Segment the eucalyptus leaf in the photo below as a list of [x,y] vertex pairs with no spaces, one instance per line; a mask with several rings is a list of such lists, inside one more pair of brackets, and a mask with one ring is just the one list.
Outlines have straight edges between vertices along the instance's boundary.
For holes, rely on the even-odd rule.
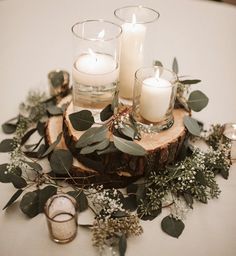
[[13,151],[15,147],[14,142],[14,140],[12,139],[3,139],[5,140],[1,141],[0,146],[0,152],[9,152]]
[[47,110],[50,115],[55,116],[62,115],[63,114],[63,110],[60,108],[54,105],[50,105],[52,106],[47,107]]
[[45,157],[46,156],[52,152],[61,140],[62,136],[62,131],[57,137],[56,141],[54,141],[42,155],[41,157]]
[[11,181],[9,176],[8,167],[7,169],[8,165],[6,162],[5,164],[1,164],[0,167],[0,182],[5,183],[11,183]]
[[220,172],[221,176],[225,179],[228,179],[229,175],[229,170],[223,169],[221,169]]
[[184,194],[183,192],[183,196],[188,206],[192,209],[193,209],[193,196],[189,193],[185,192]]
[[101,111],[100,116],[101,121],[105,121],[109,119],[113,114],[112,105],[110,104],[108,105]]
[[66,193],[68,194],[76,199],[78,206],[78,208],[80,212],[85,211],[88,207],[88,200],[86,196],[82,190],[78,191],[70,191]]
[[127,240],[125,234],[122,234],[119,239],[119,250],[120,256],[125,256],[125,254],[127,247]]
[[24,214],[31,218],[35,217],[40,212],[39,209],[39,196],[38,191],[35,191],[31,192],[27,192],[23,197],[20,203],[20,208]]
[[11,134],[15,132],[17,127],[17,126],[18,125],[9,123],[5,123],[2,125],[2,129],[5,134]]
[[40,136],[44,136],[45,134],[45,122],[40,122],[40,120],[37,124],[37,130]]
[[113,135],[114,143],[114,144],[118,150],[119,149],[121,152],[126,153],[131,155],[142,156],[143,156],[147,154],[146,150],[141,146],[140,145],[133,142],[134,141],[129,141],[118,137]]
[[172,216],[170,215],[164,218],[161,223],[161,227],[164,232],[173,237],[178,238],[182,233],[185,227],[184,223],[180,220],[178,220]]
[[198,120],[196,120],[189,116],[185,116],[184,119],[184,124],[185,126],[191,134],[196,136],[200,136],[201,129],[197,121]]
[[122,202],[123,208],[130,211],[134,211],[136,210],[138,205],[137,204],[136,195],[129,195],[128,197],[124,197],[121,202]]
[[102,150],[98,150],[97,153],[99,155],[101,155],[111,153],[118,152],[118,149],[115,147],[114,142],[110,142],[109,145],[109,146]]
[[38,172],[42,171],[42,166],[39,164],[35,162],[23,161],[25,163],[30,167],[36,171]]
[[140,218],[145,221],[151,221],[157,217],[157,216],[161,214],[162,210],[161,206],[160,208],[153,210],[152,210],[147,214],[141,214],[139,209],[138,207],[137,213],[139,217]]
[[108,147],[109,143],[110,143],[109,139],[105,138],[104,140],[98,143],[94,144],[90,146],[87,146],[81,149],[80,154],[89,154],[97,150],[102,150]]
[[125,124],[124,128],[121,128],[120,131],[122,133],[126,136],[132,139],[134,139],[135,135],[135,129],[134,131],[133,127],[126,125]]
[[177,75],[179,71],[177,59],[175,58],[174,58],[172,66],[172,69]]
[[57,193],[57,188],[54,186],[50,185],[43,188],[43,189],[38,191],[38,204],[39,212],[43,212],[44,208],[46,202],[49,198]]
[[92,117],[92,112],[88,110],[81,110],[83,111],[76,112],[69,115],[69,118],[72,125],[75,130],[82,131],[89,129],[94,123],[95,122],[93,116]]
[[202,92],[198,90],[191,92],[191,94],[190,94],[187,102],[189,107],[194,111],[197,112],[201,111],[202,109],[206,107],[209,101],[208,97]]
[[37,128],[34,128],[25,133],[21,140],[21,145],[24,145],[26,142],[31,136],[36,130],[37,132]]
[[153,66],[159,66],[163,67],[163,65],[161,61],[157,60],[156,59],[153,63]]
[[76,148],[82,148],[86,146],[94,143],[99,142],[105,139],[108,131],[108,128],[104,125],[100,127],[92,127],[85,132],[79,139],[76,144]]
[[2,210],[6,209],[7,208],[18,199],[18,197],[22,194],[23,190],[21,189],[20,189],[16,191],[7,203]]
[[12,183],[15,186],[13,187],[20,189],[18,188],[23,188],[27,186],[27,183],[25,179],[11,172],[9,174],[9,178]]
[[68,174],[72,166],[73,161],[73,157],[70,151],[69,150],[61,149],[55,149],[50,158],[50,165],[54,173],[59,174]]
[[189,80],[184,80],[178,81],[181,83],[187,85],[196,84],[202,81],[198,79],[191,79]]

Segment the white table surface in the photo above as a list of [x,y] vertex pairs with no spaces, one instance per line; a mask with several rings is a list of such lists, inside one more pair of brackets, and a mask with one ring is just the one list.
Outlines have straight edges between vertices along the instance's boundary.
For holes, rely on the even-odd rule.
[[[97,1],[87,0],[0,0],[0,9],[0,124],[16,115],[19,103],[24,100],[29,89],[36,88],[47,89],[47,73],[51,70],[57,68],[63,68],[70,71],[73,57],[71,26],[77,21],[85,19],[103,18],[114,21],[113,10],[126,5],[139,4],[153,8],[159,11],[161,16],[153,33],[152,45],[148,50],[149,56],[162,61],[167,67],[171,67],[172,59],[176,56],[179,62],[180,73],[201,79],[202,83],[196,87],[205,92],[210,98],[210,102],[207,108],[195,116],[207,123],[215,123],[236,122],[236,7],[230,5],[206,1],[188,0],[145,0],[141,1],[121,0],[101,0]],[[153,256],[177,256],[181,255],[212,256],[236,256],[236,164],[231,167],[229,180],[217,179],[222,191],[220,199],[209,201],[208,205],[196,204],[193,211],[188,214],[185,223],[186,227],[179,239],[172,238],[163,233],[160,228],[160,221],[168,213],[164,211],[161,216],[150,222],[142,222],[144,233],[141,237],[129,238],[126,256],[148,255]],[[5,211],[0,212],[0,256],[32,255],[37,256],[75,255],[88,256],[97,255],[95,248],[91,246],[91,236],[89,232],[79,228],[78,235],[74,241],[65,245],[58,245],[49,240],[46,225],[45,218],[42,214],[32,219],[27,219],[20,211],[15,209],[19,206],[15,204]],[[0,184],[0,208],[2,208],[15,191],[9,184]],[[7,161],[7,154],[0,154],[0,164]],[[7,137],[0,131],[0,140]]]

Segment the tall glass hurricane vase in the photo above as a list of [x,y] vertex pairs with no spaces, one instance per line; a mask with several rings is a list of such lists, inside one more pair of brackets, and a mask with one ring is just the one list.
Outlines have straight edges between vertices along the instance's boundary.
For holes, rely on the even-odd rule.
[[143,66],[144,58],[146,50],[147,43],[149,40],[149,36],[148,29],[152,23],[158,20],[160,14],[153,9],[141,6],[127,6],[115,10],[114,13],[115,17],[118,18],[122,26],[123,31],[122,38],[121,56],[120,63],[120,74],[119,78],[120,82],[119,87],[119,94],[120,100],[127,104],[132,104],[134,81],[134,76],[137,69]]

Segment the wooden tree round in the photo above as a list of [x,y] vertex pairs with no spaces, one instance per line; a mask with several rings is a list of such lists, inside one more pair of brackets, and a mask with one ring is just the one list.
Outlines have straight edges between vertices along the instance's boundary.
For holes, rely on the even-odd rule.
[[[102,155],[98,155],[94,153],[86,155],[79,154],[80,150],[74,146],[84,131],[77,131],[73,128],[69,119],[69,115],[74,112],[72,101],[68,106],[63,116],[54,116],[49,119],[46,131],[48,144],[54,143],[59,133],[63,131],[63,137],[57,147],[58,148],[69,149],[72,153],[74,157],[73,166],[70,174],[76,178],[78,185],[85,186],[91,184],[101,184],[105,187],[123,187],[143,176],[147,169],[148,159],[151,160],[156,169],[164,167],[165,165],[174,161],[182,145],[186,134],[186,130],[183,123],[183,117],[189,114],[182,109],[175,109],[173,114],[174,116],[174,125],[169,129],[159,133],[147,134],[143,133],[140,141],[135,141],[147,151],[147,156],[132,156],[119,151]],[[63,100],[60,104],[70,100],[69,98]]]

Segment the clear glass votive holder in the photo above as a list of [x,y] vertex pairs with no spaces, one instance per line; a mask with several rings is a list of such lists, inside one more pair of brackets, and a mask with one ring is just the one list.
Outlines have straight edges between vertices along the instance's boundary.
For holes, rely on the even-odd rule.
[[135,83],[133,101],[133,105],[132,114],[134,119],[144,132],[159,132],[169,128],[173,125],[174,121],[173,112],[176,95],[177,84],[176,83],[177,79],[177,75],[175,73],[160,66],[155,66],[153,67],[141,68],[135,72]]
[[69,85],[70,79],[69,74],[67,71],[58,69],[52,71],[48,74],[49,90],[50,95],[52,96],[56,96],[60,95],[63,96],[69,89]]
[[224,133],[223,131],[224,136],[230,140],[231,144],[230,156],[231,160],[235,161],[236,159],[236,123],[226,123],[224,126]]
[[78,217],[77,208],[77,204],[75,199],[67,194],[59,194],[53,196],[48,199],[45,205],[44,211],[46,216],[49,232],[49,234],[52,240],[57,243],[67,243],[71,241],[76,237],[77,231],[77,215]]
[[109,21],[101,20],[86,20],[75,24],[72,26],[72,30],[74,41],[74,47],[75,51],[74,60],[72,71],[73,89],[73,100],[74,110],[77,111],[84,109],[90,109],[93,113],[93,109],[96,111],[103,108],[111,103],[117,88],[119,69],[120,45],[120,39],[122,32],[122,28],[118,25]]
[[[115,10],[114,13],[115,17],[119,20],[122,25],[123,32],[122,35],[121,53],[120,64],[119,87],[119,96],[120,102],[128,105],[132,104],[134,81],[135,71],[144,65],[144,61],[150,54],[151,60],[146,64],[149,65],[153,62],[153,55],[150,50],[147,44],[153,40],[153,33],[149,33],[148,29],[150,28],[151,24],[158,20],[160,14],[156,11],[150,8],[139,5],[140,6],[126,6]],[[148,51],[144,50],[148,48]]]

